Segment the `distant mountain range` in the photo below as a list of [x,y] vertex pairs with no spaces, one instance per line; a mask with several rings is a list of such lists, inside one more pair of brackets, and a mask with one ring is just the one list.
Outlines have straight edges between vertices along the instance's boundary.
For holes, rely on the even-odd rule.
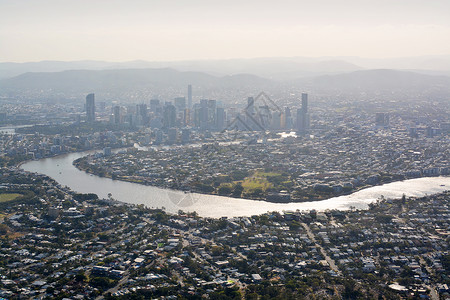
[[363,69],[353,64],[338,60],[314,61],[316,60],[305,60],[290,58],[257,58],[255,59],[206,60],[202,61],[149,62],[145,61],[115,62],[93,61],[76,61],[72,62],[52,61],[48,61],[24,63],[0,63],[0,79],[10,78],[28,72],[55,72],[71,70],[104,70],[127,69],[158,69],[171,68],[179,71],[198,72],[202,72],[218,76],[222,76],[246,73],[273,79],[288,79],[318,75],[348,72]]
[[70,62],[58,61],[49,61],[18,63],[5,62],[0,64],[0,79],[10,78],[28,72],[56,72],[72,70],[105,70],[128,69],[158,69],[171,68],[179,71],[202,72],[218,76],[222,76],[246,73],[275,80],[287,80],[324,75],[331,75],[369,69],[386,69],[407,70],[430,75],[450,75],[450,56],[425,56],[421,57],[386,59],[372,59],[356,57],[323,57],[319,58],[299,57],[284,57],[243,59],[211,60],[175,61],[161,62],[152,62],[140,60],[125,62],[88,61],[74,61]]
[[254,75],[246,74],[241,74],[219,77],[200,72],[182,72],[167,68],[163,69],[129,69],[107,70],[76,70],[57,72],[40,72],[36,73],[30,72],[11,78],[0,80],[0,89],[7,92],[22,91],[36,91],[40,90],[47,91],[52,91],[56,93],[76,93],[82,91],[109,92],[109,93],[148,89],[159,89],[181,88],[185,89],[189,83],[206,89],[217,88],[261,87],[273,83],[268,79],[262,78]]
[[106,70],[71,70],[73,71],[27,73],[11,78],[0,80],[0,94],[11,96],[19,92],[57,94],[74,94],[79,95],[84,93],[93,92],[113,95],[146,91],[185,90],[188,84],[192,84],[200,90],[215,90],[228,91],[243,90],[260,91],[272,87],[285,85],[296,86],[312,92],[323,91],[363,92],[386,91],[426,92],[431,91],[438,94],[450,94],[450,77],[426,75],[413,72],[390,70],[362,70],[340,74],[309,77],[280,82],[250,74],[240,74],[228,76],[216,76],[201,72],[183,72],[168,68],[161,69],[128,69]]
[[450,77],[446,76],[440,76],[428,75],[407,71],[402,71],[383,69],[369,70],[357,71],[349,73],[334,75],[326,75],[300,81],[304,84],[308,84],[313,88],[325,91],[351,91],[355,92],[378,91],[403,91],[407,92],[428,91],[431,89],[437,92],[450,92]]

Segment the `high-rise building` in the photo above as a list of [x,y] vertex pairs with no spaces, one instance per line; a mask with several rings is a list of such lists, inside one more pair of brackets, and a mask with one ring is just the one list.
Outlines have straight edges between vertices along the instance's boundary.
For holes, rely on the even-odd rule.
[[96,122],[95,121],[95,98],[94,93],[93,93],[86,95],[86,121],[90,123]]
[[139,115],[143,117],[143,118],[147,117],[147,105],[145,104],[137,104],[136,107],[136,115]]
[[214,129],[216,126],[216,115],[217,101],[215,100],[208,100],[208,126],[207,124],[209,130]]
[[155,129],[154,132],[155,137],[154,144],[157,145],[161,144],[163,141],[163,132],[159,129]]
[[281,128],[281,112],[277,111],[276,110],[273,114],[272,112],[271,129],[274,130],[280,130]]
[[293,129],[293,118],[291,112],[290,107],[285,107],[284,114],[284,120],[283,129],[289,130]]
[[202,99],[200,102],[199,114],[198,116],[199,122],[199,126],[201,130],[206,130],[208,126],[208,119],[209,121],[208,112],[208,100],[206,99]]
[[186,108],[191,109],[192,107],[192,85],[189,84],[188,87],[188,104],[187,102],[188,107]]
[[121,107],[119,106],[114,106],[113,111],[113,116],[114,124],[120,124],[121,122]]
[[309,130],[310,124],[310,119],[308,111],[308,94],[306,93],[302,93],[301,99],[302,101],[302,105],[301,109],[298,109],[297,112],[296,125],[298,132],[303,133],[304,133]]
[[190,125],[191,123],[191,114],[190,112],[191,110],[187,108],[185,110],[184,108],[183,117],[183,125],[186,126]]
[[174,99],[175,108],[176,107],[178,112],[183,112],[186,107],[186,98],[184,97],[178,97]]
[[218,131],[222,131],[225,127],[225,123],[226,117],[224,108],[220,107],[218,107],[216,111],[216,128]]
[[150,102],[150,112],[154,114],[154,115],[160,113],[161,109],[160,106],[160,101],[157,99],[151,99]]
[[247,106],[246,111],[251,114],[255,113],[254,112],[254,98],[252,97],[248,97]]
[[139,127],[140,126],[148,124],[149,120],[147,106],[146,104],[139,104],[137,105],[136,106],[136,123]]
[[302,102],[302,109],[304,114],[307,114],[308,112],[308,95],[307,93],[303,93],[301,94]]
[[183,128],[181,134],[181,141],[184,145],[185,144],[190,142],[190,137],[191,133],[190,129],[186,128]]
[[163,123],[163,128],[167,130],[170,128],[175,127],[176,125],[176,109],[174,105],[170,103],[168,103],[164,106]]
[[299,132],[303,132],[304,130],[304,114],[302,108],[298,108],[296,112],[296,127]]
[[255,130],[260,130],[262,129],[262,125],[257,115],[258,113],[257,109],[255,107],[255,99],[252,97],[248,97],[247,102],[247,106],[245,110],[245,124],[246,130],[252,131]]
[[168,129],[167,139],[167,143],[169,144],[173,144],[177,142],[178,135],[178,131],[177,128],[172,128]]

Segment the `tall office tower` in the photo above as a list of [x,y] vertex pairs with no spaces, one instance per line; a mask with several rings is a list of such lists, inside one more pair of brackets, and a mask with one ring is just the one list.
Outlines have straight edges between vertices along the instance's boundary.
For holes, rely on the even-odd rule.
[[262,105],[264,106],[259,106],[258,113],[258,121],[261,126],[261,130],[269,128],[271,124],[272,114],[268,105]]
[[146,104],[139,104],[137,105],[136,106],[136,113],[137,125],[144,125],[148,123],[149,121],[147,106]]
[[245,110],[245,122],[246,130],[252,131],[255,130],[261,130],[262,126],[257,114],[258,114],[257,110],[255,107],[255,101],[253,97],[248,97],[247,102],[247,106]]
[[181,137],[181,141],[183,144],[191,142],[190,141],[191,132],[190,129],[186,128],[184,128],[183,130],[182,128]]
[[121,107],[119,106],[114,106],[113,110],[113,114],[114,118],[113,117],[114,123],[115,124],[120,124],[121,120]]
[[159,114],[160,112],[160,101],[157,99],[151,99],[150,102],[150,112],[154,114],[155,116],[155,114]]
[[300,107],[296,112],[296,122],[295,126],[298,132],[304,132],[304,116],[303,111]]
[[273,130],[279,130],[281,129],[281,125],[282,113],[278,111],[276,111],[272,113],[271,128]]
[[208,100],[208,129],[211,130],[215,128],[216,126],[216,115],[217,101],[215,100]]
[[248,113],[253,114],[254,112],[254,98],[252,97],[248,97],[247,106],[246,110],[247,110]]
[[178,136],[178,132],[177,128],[169,128],[168,130],[167,139],[167,143],[170,144],[175,144],[177,142]]
[[200,129],[205,130],[207,129],[208,123],[208,100],[204,99],[203,98],[200,102],[199,115],[199,125]]
[[145,104],[139,104],[137,105],[136,106],[136,115],[139,115],[143,117],[143,118],[147,116],[147,105]]
[[167,129],[172,128],[176,126],[176,110],[175,106],[170,103],[168,103],[164,106],[163,121],[163,128],[167,130]]
[[308,95],[307,93],[303,93],[301,94],[302,102],[302,109],[304,114],[307,114],[308,112]]
[[191,110],[187,108],[185,110],[184,108],[183,115],[183,125],[186,126],[190,125],[191,123],[191,114],[190,112]]
[[155,129],[154,132],[155,137],[154,144],[157,145],[161,144],[163,141],[163,132],[159,129]]
[[224,108],[219,107],[219,108],[216,109],[216,128],[218,131],[222,131],[225,127],[225,123],[226,117]]
[[186,98],[184,97],[176,97],[178,98],[174,98],[174,103],[176,108],[178,112],[183,112],[186,107]]
[[195,127],[200,128],[200,119],[201,111],[200,104],[198,103],[194,104],[193,105],[191,114],[192,122],[192,123]]
[[283,129],[290,130],[293,128],[293,120],[290,108],[289,107],[285,107],[284,116],[284,120]]
[[186,108],[192,109],[192,85],[189,84],[188,87],[188,107]]
[[86,121],[90,123],[96,122],[95,121],[95,98],[94,93],[93,93],[86,95]]
[[306,93],[302,93],[302,108],[297,110],[297,115],[296,126],[298,131],[302,133],[304,133],[309,130],[310,124],[310,120],[308,110],[308,94]]

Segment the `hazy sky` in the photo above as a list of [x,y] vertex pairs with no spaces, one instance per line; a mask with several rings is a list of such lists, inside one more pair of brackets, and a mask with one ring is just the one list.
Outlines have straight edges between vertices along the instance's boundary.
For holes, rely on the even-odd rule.
[[338,56],[389,57],[450,54],[450,0],[256,0],[33,0],[0,0],[0,61],[78,60],[91,59],[97,60],[120,61],[141,59],[150,61],[223,58],[238,58],[284,56]]

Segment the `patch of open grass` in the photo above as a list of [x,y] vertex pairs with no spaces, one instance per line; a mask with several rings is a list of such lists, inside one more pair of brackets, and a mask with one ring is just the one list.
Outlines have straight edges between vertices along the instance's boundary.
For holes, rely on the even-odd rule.
[[14,200],[19,197],[23,195],[22,194],[14,193],[2,193],[4,194],[0,194],[0,203],[4,202],[8,202]]
[[255,173],[255,176],[266,177],[273,176],[271,177],[277,176],[281,176],[281,173],[270,172],[266,172],[258,171]]
[[251,175],[247,177],[243,180],[242,185],[244,189],[244,191],[247,191],[256,189],[260,189],[264,191],[269,188],[273,187],[273,184],[271,183],[267,180],[267,176],[271,176],[278,175],[277,173],[266,173],[258,171],[257,171]]

